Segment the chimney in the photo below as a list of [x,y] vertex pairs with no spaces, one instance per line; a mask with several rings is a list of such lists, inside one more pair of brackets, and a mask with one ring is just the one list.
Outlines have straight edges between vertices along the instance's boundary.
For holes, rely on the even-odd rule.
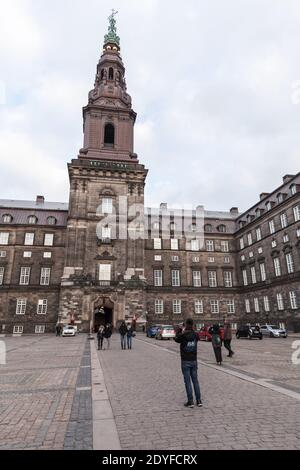
[[260,194],[260,201],[267,197],[268,195],[269,197],[269,193],[264,193],[264,192]]
[[296,175],[285,175],[283,178],[283,182],[284,184],[287,183],[292,180],[295,176]]
[[230,209],[230,213],[233,215],[238,215],[239,213],[239,211],[237,207],[233,207]]
[[36,203],[37,205],[41,205],[44,204],[45,200],[44,196],[38,195],[36,198]]

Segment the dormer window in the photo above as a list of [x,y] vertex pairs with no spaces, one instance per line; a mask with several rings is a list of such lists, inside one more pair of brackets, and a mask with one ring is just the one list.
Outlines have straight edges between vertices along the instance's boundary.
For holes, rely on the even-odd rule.
[[107,146],[114,146],[115,140],[115,129],[113,125],[114,124],[109,123],[105,125],[104,138],[104,145]]
[[47,221],[48,225],[56,225],[57,221],[57,219],[55,217],[51,216],[47,218]]
[[37,223],[38,220],[36,216],[32,215],[34,216],[29,216],[28,219],[28,224],[32,224],[32,225]]
[[109,69],[109,80],[113,80],[114,78],[114,70],[111,66]]
[[295,184],[294,184],[290,186],[291,193],[292,195],[296,194],[297,190],[297,188]]
[[226,226],[223,224],[222,224],[218,226],[218,231],[222,233],[225,233],[226,231]]
[[5,214],[2,216],[3,222],[4,223],[8,224],[12,222],[13,218],[10,214]]
[[205,232],[212,232],[212,225],[210,224],[206,224],[204,228]]
[[266,204],[266,207],[267,211],[271,210],[271,208],[272,206],[270,201],[269,200]]

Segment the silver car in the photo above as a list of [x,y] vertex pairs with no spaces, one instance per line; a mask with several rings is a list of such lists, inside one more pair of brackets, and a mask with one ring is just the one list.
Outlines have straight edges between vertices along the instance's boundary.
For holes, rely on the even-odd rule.
[[280,337],[287,338],[287,334],[286,330],[275,325],[264,325],[260,327],[261,331],[264,336],[268,336],[273,338],[276,337]]
[[160,340],[167,339],[169,340],[175,338],[176,334],[173,326],[171,325],[164,325],[160,327],[157,332],[155,338]]

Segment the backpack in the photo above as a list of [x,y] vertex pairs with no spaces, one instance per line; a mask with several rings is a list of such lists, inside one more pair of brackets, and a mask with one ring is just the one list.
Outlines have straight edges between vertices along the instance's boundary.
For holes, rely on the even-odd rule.
[[220,347],[222,346],[222,342],[219,334],[213,334],[212,337],[212,341],[213,347]]
[[197,350],[197,341],[196,334],[193,339],[189,340],[186,339],[186,341],[184,344],[182,349],[184,353],[195,353]]

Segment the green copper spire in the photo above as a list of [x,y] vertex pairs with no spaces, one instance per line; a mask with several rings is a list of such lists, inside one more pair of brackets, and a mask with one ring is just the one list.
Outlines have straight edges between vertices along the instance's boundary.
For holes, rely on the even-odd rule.
[[105,35],[104,40],[104,45],[111,43],[116,44],[119,48],[120,44],[120,40],[119,36],[117,36],[116,22],[115,17],[118,12],[113,9],[111,14],[108,19],[109,21],[108,34]]

